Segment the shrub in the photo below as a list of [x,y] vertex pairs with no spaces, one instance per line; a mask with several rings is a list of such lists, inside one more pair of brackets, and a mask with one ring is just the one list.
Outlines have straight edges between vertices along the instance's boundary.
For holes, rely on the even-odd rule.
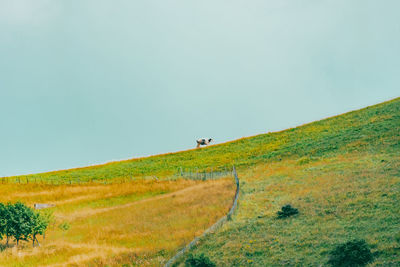
[[297,161],[298,165],[304,165],[310,162],[311,160],[311,158],[307,157],[303,157],[301,158]]
[[185,262],[185,266],[190,267],[214,267],[216,266],[207,256],[202,253],[197,255],[190,254],[186,260]]
[[278,211],[277,214],[279,219],[285,218],[298,214],[298,209],[294,208],[290,205],[286,205],[281,208],[281,211]]
[[373,261],[373,255],[370,250],[365,240],[353,240],[337,246],[334,250],[330,252],[330,258],[328,264],[339,267],[362,266],[364,266],[369,263]]
[[60,229],[66,231],[70,229],[70,224],[68,222],[64,222],[62,223],[58,226],[59,228]]

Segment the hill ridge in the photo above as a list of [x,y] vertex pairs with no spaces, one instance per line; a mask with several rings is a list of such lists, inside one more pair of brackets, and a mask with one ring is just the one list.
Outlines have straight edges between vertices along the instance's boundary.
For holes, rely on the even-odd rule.
[[[368,110],[379,110],[383,107],[394,105],[395,110],[400,102],[400,98],[396,98],[391,100],[359,109],[336,115],[283,130],[275,132],[269,132],[241,138],[214,145],[201,149],[194,148],[175,152],[170,152],[143,157],[114,161],[88,166],[24,175],[8,176],[8,178],[27,177],[38,177],[45,178],[47,177],[65,179],[68,175],[68,179],[73,179],[79,176],[83,179],[107,179],[136,176],[134,177],[142,177],[151,174],[157,174],[163,176],[170,176],[175,172],[178,167],[197,168],[201,171],[211,167],[216,168],[234,164],[239,166],[246,165],[246,160],[240,160],[240,158],[249,157],[252,165],[255,161],[262,160],[267,160],[274,157],[274,153],[277,149],[272,146],[268,148],[264,145],[264,150],[257,149],[257,143],[260,144],[260,139],[266,143],[273,141],[274,137],[285,135],[293,131],[300,131],[310,127],[328,123],[333,120],[340,120],[345,117],[351,117],[360,113],[367,113]],[[223,149],[230,146],[240,147],[242,143],[247,143],[249,147],[246,147],[254,153],[238,153],[227,159],[226,156],[233,153]],[[224,156],[220,153],[219,157],[211,155],[222,151],[225,150]],[[210,157],[216,159],[211,161]],[[255,144],[251,145],[254,140]],[[209,159],[204,161],[208,157]],[[169,159],[174,158],[174,160]]]

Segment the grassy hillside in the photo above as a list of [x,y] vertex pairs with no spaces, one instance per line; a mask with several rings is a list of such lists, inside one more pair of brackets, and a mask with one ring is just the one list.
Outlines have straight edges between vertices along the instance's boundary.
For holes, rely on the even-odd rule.
[[363,109],[280,132],[259,135],[201,149],[194,149],[182,152],[116,162],[96,166],[31,175],[28,178],[55,179],[67,181],[80,179],[80,181],[138,177],[149,175],[169,176],[176,172],[179,167],[197,169],[201,171],[212,167],[215,169],[234,164],[240,168],[246,168],[259,163],[266,163],[278,161],[283,158],[316,157],[327,156],[338,153],[345,153],[357,150],[361,150],[374,152],[378,149],[388,152],[393,152],[400,149],[398,134],[400,122],[400,97],[391,101]]
[[[222,168],[235,164],[238,168],[241,185],[239,208],[231,221],[216,233],[202,242],[192,253],[205,253],[219,266],[224,266],[228,263],[235,266],[314,266],[325,265],[329,251],[339,243],[355,238],[363,238],[370,244],[377,258],[372,265],[383,266],[400,266],[400,210],[398,206],[400,198],[400,98],[388,102],[280,132],[259,135],[205,148],[112,163],[84,168],[30,175],[30,179],[56,179],[60,181],[78,180],[82,181],[107,180],[112,184],[89,183],[78,185],[15,184],[11,183],[0,184],[0,198],[1,202],[21,200],[29,204],[40,202],[56,203],[54,210],[56,219],[42,248],[29,249],[28,245],[22,252],[14,249],[7,249],[0,254],[0,265],[23,266],[44,263],[52,266],[65,265],[116,265],[129,262],[135,265],[159,265],[225,213],[231,204],[235,186],[231,178],[212,181],[193,181],[182,179],[139,179],[148,176],[155,176],[167,178],[176,172],[179,167],[202,170]],[[301,211],[297,216],[283,220],[276,220],[276,213],[284,204],[290,204]],[[8,178],[24,180],[26,176]],[[62,228],[66,223],[70,229]]]
[[[272,144],[276,144],[281,140],[280,144],[267,155],[251,157],[266,160],[249,168],[242,168],[239,174],[241,181],[241,193],[239,208],[233,220],[214,235],[201,242],[191,253],[196,254],[204,253],[219,266],[223,266],[228,262],[233,266],[326,266],[329,258],[329,252],[337,245],[353,239],[365,239],[371,247],[376,259],[370,266],[400,266],[400,101],[398,99],[386,103],[294,129],[266,136],[259,136],[252,140],[274,140]],[[286,219],[277,219],[277,211],[287,203],[299,209],[299,215]],[[270,143],[259,145],[266,148]]]
[[[193,251],[194,254],[205,253],[219,266],[224,266],[227,261],[233,266],[314,266],[325,265],[328,259],[328,252],[338,244],[353,239],[365,239],[372,247],[373,252],[379,254],[372,266],[400,266],[400,162],[399,155],[362,151],[311,160],[285,160],[255,167],[240,173],[242,190],[238,210],[232,221],[217,233],[204,241]],[[299,214],[293,218],[277,219],[277,211],[287,203],[299,209]]]

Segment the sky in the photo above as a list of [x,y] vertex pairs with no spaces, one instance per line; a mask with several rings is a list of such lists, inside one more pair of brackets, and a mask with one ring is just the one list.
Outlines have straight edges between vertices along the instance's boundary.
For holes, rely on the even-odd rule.
[[194,148],[198,137],[212,138],[219,143],[246,136],[281,130],[374,104],[400,96],[400,20],[398,15],[400,1],[342,0],[228,0],[189,1],[185,0],[142,1],[122,0],[0,0],[0,176],[34,173],[102,163],[110,161]]

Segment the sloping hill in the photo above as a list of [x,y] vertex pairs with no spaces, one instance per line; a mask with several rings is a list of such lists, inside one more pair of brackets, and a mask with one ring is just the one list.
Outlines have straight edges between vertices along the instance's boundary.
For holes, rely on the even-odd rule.
[[72,179],[89,180],[95,179],[97,180],[134,177],[152,175],[168,176],[176,172],[179,167],[197,169],[201,171],[212,167],[215,169],[234,164],[241,169],[260,163],[276,162],[284,158],[299,158],[305,156],[319,157],[334,154],[351,152],[356,150],[373,151],[374,153],[378,150],[387,152],[394,152],[399,150],[399,139],[398,134],[400,122],[400,97],[384,103],[308,124],[303,126],[274,133],[263,134],[201,149],[194,149],[186,151],[123,161],[88,167],[32,175],[28,176],[34,178],[68,180]]
[[[223,168],[236,164],[241,180],[241,192],[238,209],[232,220],[216,233],[196,247],[193,253],[204,253],[220,266],[228,264],[235,266],[318,266],[327,262],[328,252],[338,244],[354,238],[364,238],[371,246],[377,258],[372,265],[400,266],[400,210],[398,206],[400,195],[400,97],[384,103],[280,132],[259,135],[205,148],[111,163],[84,168],[30,175],[29,178],[88,181],[93,180],[123,181],[122,185],[91,183],[73,186],[64,185],[54,188],[50,185],[3,185],[2,201],[25,199],[30,203],[51,199],[63,204],[55,213],[59,218],[51,233],[47,250],[33,250],[22,257],[28,264],[39,263],[45,253],[49,264],[70,262],[107,264],[114,265],[130,262],[141,265],[153,265],[165,261],[182,245],[179,240],[189,242],[192,237],[199,234],[225,212],[233,194],[233,184],[228,180],[215,183],[213,196],[208,196],[209,189],[191,191],[177,198],[174,194],[168,195],[168,201],[158,195],[175,192],[179,188],[186,188],[191,183],[182,179],[166,181],[165,189],[161,189],[154,179],[143,192],[137,189],[143,176],[155,176],[167,178],[176,172],[179,167],[202,170]],[[276,212],[287,203],[299,209],[299,215],[283,220],[276,220]],[[8,250],[1,262],[21,263],[21,256]],[[148,201],[136,206],[128,203],[152,197],[160,211],[153,212]],[[101,210],[102,214],[90,214],[91,221],[83,220],[80,212],[95,208]],[[60,229],[57,223],[68,223],[72,225],[71,230]],[[131,251],[132,244],[141,244],[145,251]],[[194,216],[201,211],[202,223],[197,225]],[[129,214],[118,213],[114,206],[122,207],[119,212],[124,212],[125,207],[129,208]],[[58,242],[65,239],[65,231],[69,231],[68,244]],[[115,225],[107,225],[116,218],[123,218]],[[117,179],[132,177],[140,179],[126,181]],[[102,254],[101,247],[106,244],[109,250]],[[179,234],[171,241],[172,230]],[[132,220],[140,215],[143,219],[138,222]],[[137,231],[137,227],[144,227],[147,232]],[[155,237],[162,234],[163,238],[159,243]],[[146,234],[146,242],[142,242],[140,236]],[[49,253],[58,249],[66,253]],[[125,236],[125,229],[131,229],[129,235]],[[72,247],[76,242],[83,247]],[[26,192],[21,192],[20,186],[24,186]],[[26,179],[22,176],[9,179]],[[63,218],[65,214],[75,216]],[[88,196],[78,195],[81,191]]]
[[[365,239],[375,256],[375,260],[369,266],[400,266],[400,100],[396,99],[389,102],[279,133],[255,137],[253,140],[245,140],[240,142],[259,142],[260,147],[250,161],[263,161],[249,168],[242,168],[239,173],[242,188],[238,211],[231,222],[226,225],[214,235],[201,242],[191,253],[196,254],[203,253],[219,266],[224,266],[228,261],[231,266],[326,266],[329,258],[329,252],[339,244],[355,239]],[[277,211],[287,203],[299,209],[299,215],[285,219],[277,219]],[[260,151],[266,151],[269,145],[269,153],[263,155]]]

